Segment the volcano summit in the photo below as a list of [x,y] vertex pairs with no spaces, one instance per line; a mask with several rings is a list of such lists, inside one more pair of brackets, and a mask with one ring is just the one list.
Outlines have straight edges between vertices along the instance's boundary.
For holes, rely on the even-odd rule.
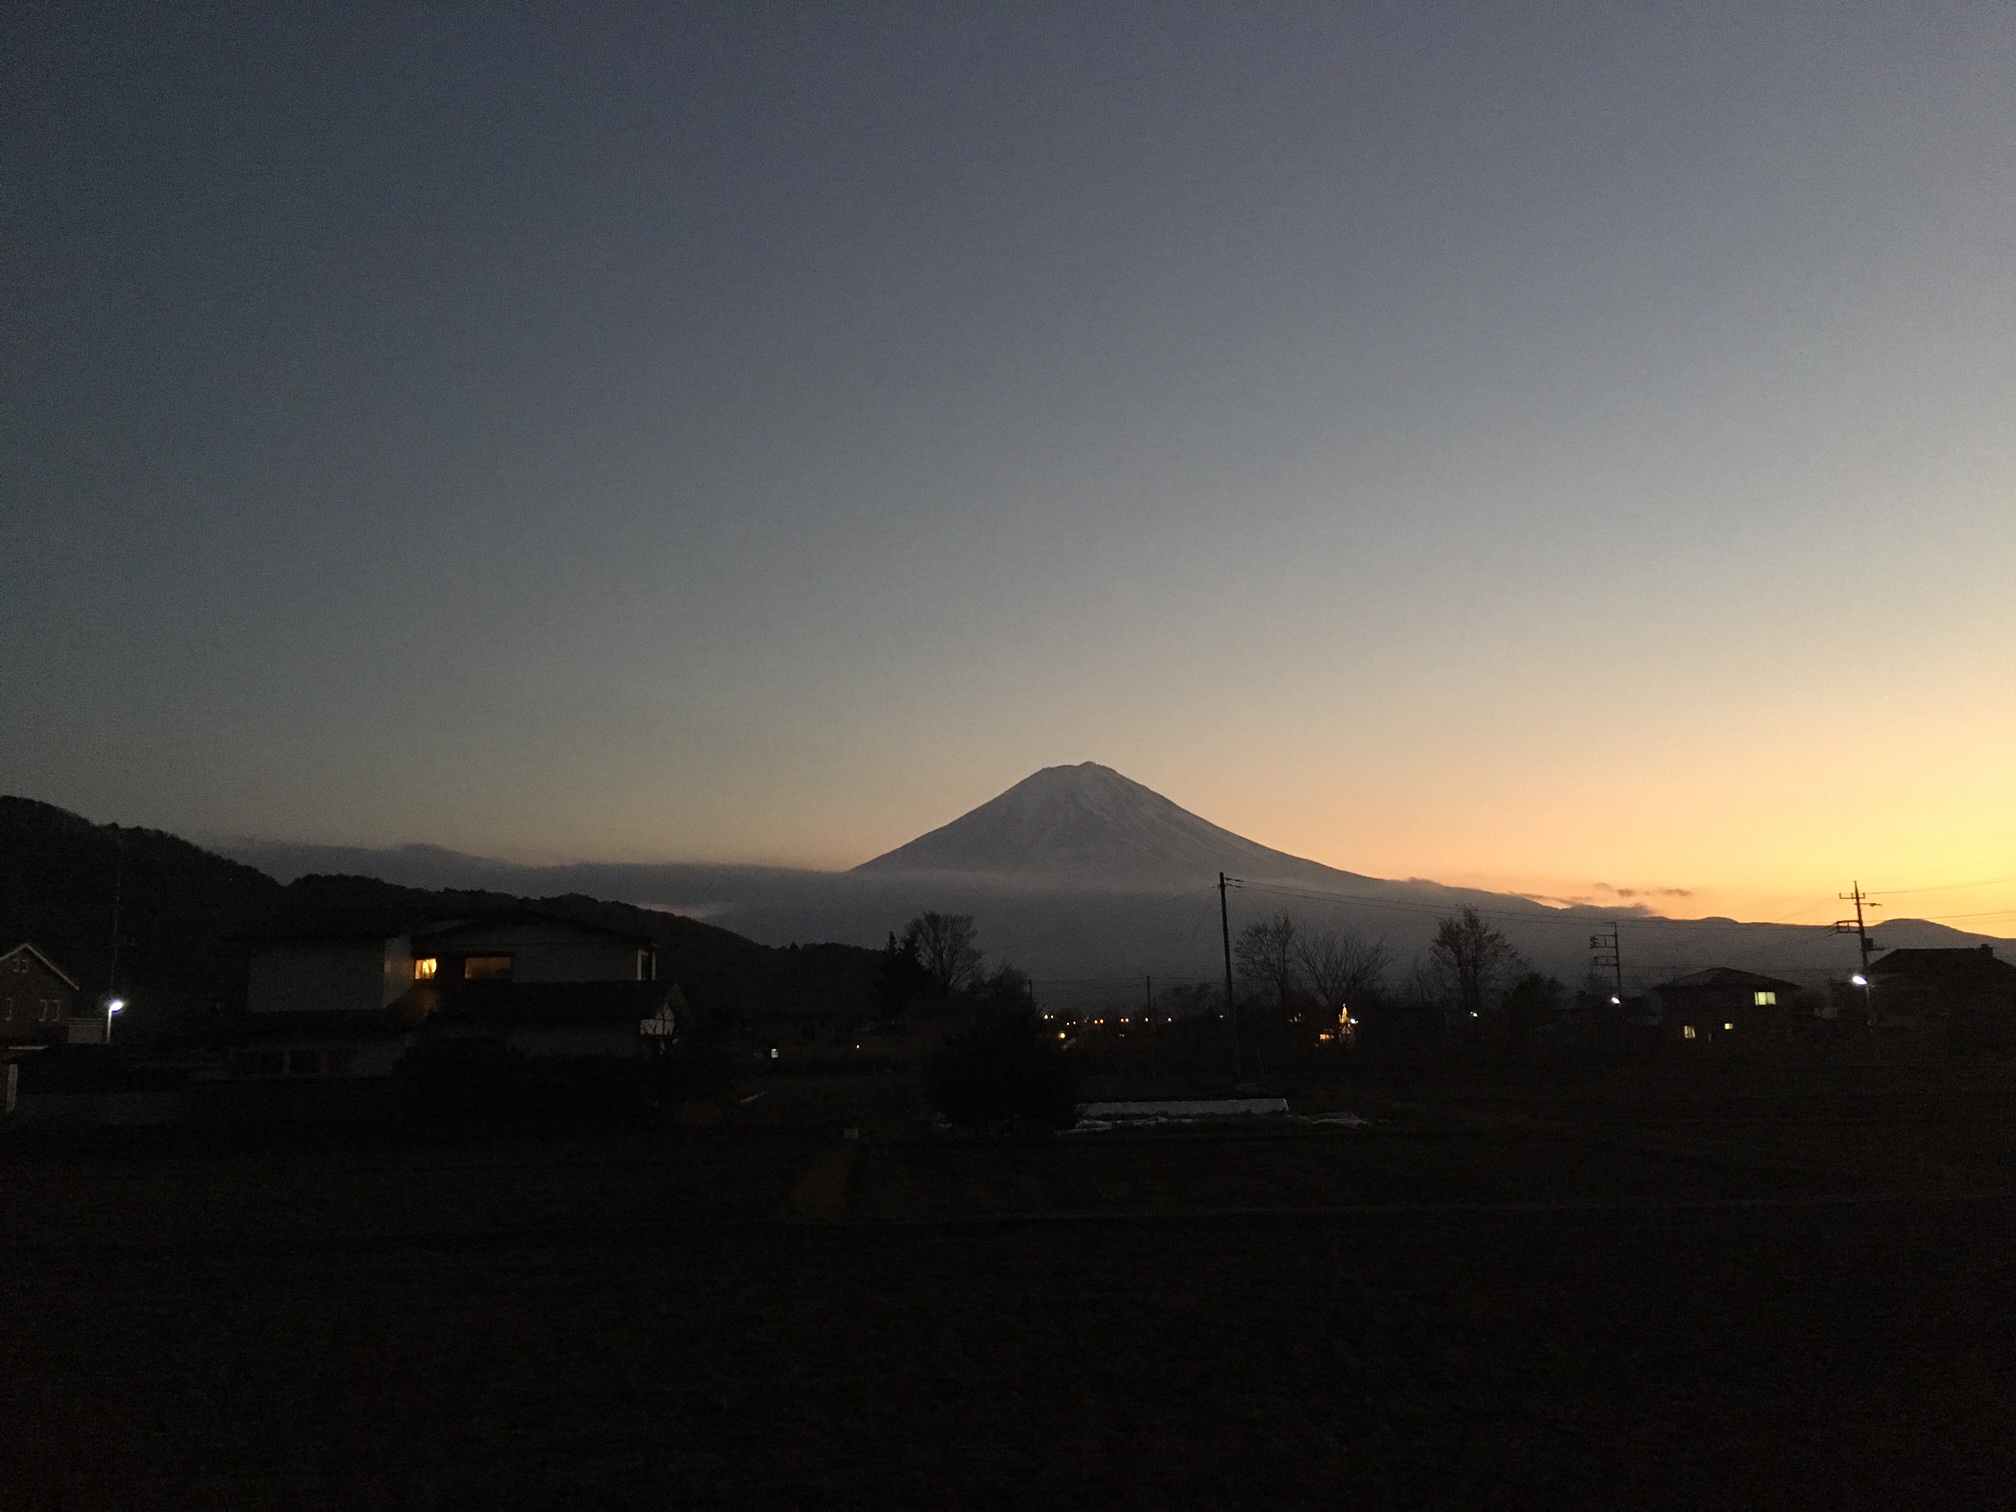
[[1145,786],[1100,763],[1046,767],[959,818],[855,868],[855,873],[946,872],[1077,883],[1139,884],[1208,879],[1221,870],[1257,877],[1360,882],[1368,880],[1266,847],[1206,821]]

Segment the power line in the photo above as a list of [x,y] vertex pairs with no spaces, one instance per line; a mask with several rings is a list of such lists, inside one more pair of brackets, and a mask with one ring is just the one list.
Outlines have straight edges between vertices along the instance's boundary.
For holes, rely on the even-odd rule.
[[1912,887],[1889,887],[1881,890],[1892,895],[1914,893],[1949,891],[2000,885],[2016,882],[2016,875],[1981,880]]

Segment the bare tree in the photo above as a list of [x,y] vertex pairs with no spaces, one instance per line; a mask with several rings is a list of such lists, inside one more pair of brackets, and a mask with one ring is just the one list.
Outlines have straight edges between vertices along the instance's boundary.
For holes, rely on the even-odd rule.
[[1347,932],[1313,930],[1304,932],[1295,944],[1295,962],[1304,980],[1327,1015],[1377,992],[1388,968],[1393,964],[1394,956],[1383,940],[1372,940]]
[[1301,935],[1297,923],[1287,912],[1281,911],[1269,918],[1246,926],[1232,944],[1240,975],[1275,994],[1283,1017],[1287,1015],[1291,997],[1297,984],[1297,948]]
[[974,916],[967,914],[943,914],[928,911],[908,922],[901,947],[913,956],[941,995],[947,996],[970,985],[978,975],[983,955],[974,943],[977,936]]
[[1474,1018],[1481,1017],[1489,995],[1524,960],[1501,930],[1486,923],[1474,907],[1464,907],[1459,914],[1439,919],[1437,934],[1430,947],[1430,956],[1454,989],[1459,1010]]

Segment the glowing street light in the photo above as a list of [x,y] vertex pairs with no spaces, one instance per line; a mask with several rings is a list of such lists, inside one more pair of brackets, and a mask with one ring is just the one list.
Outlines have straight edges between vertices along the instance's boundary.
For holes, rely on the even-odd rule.
[[105,1005],[105,1027],[104,1042],[109,1044],[111,1036],[113,1017],[122,1011],[125,1006],[124,1000],[116,995],[107,999]]
[[1869,984],[1868,979],[1864,975],[1857,973],[1850,977],[1851,984],[1860,988],[1867,988]]

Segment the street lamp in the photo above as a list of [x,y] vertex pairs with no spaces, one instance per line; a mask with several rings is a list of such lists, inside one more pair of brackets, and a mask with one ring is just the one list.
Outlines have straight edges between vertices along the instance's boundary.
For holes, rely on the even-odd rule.
[[107,999],[105,1005],[105,1027],[104,1042],[109,1044],[111,1036],[113,1017],[122,1011],[125,1006],[125,1002],[122,998],[114,996]]

